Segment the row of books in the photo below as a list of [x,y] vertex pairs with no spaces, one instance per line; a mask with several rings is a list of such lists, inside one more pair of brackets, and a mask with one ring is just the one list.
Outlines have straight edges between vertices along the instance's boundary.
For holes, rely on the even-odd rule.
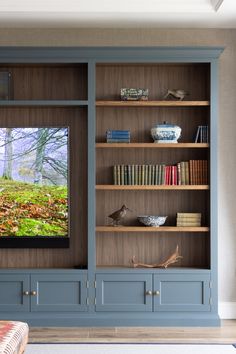
[[196,227],[201,226],[201,213],[177,213],[176,226],[179,227],[184,227],[191,226]]
[[195,138],[195,143],[208,143],[209,141],[209,139],[208,126],[204,126],[200,125],[202,126],[198,126],[197,131]]
[[179,173],[179,183],[177,184],[184,185],[207,185],[208,183],[208,161],[206,160],[191,160],[187,161],[184,161],[177,164],[177,166]]
[[177,165],[167,165],[163,164],[155,165],[117,165],[113,166],[113,183],[116,185],[204,185],[208,184],[208,177],[207,179],[208,171],[207,160],[191,160],[177,163]]
[[130,143],[130,131],[128,130],[108,130],[106,133],[106,139],[107,143]]

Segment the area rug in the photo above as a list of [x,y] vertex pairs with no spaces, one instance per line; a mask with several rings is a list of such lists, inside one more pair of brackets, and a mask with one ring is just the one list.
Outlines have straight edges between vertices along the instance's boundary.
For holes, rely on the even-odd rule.
[[71,344],[61,344],[28,344],[26,349],[25,354],[236,354],[236,348],[232,345],[227,345],[211,344],[207,345],[203,344],[152,344],[145,343],[139,344],[119,344],[109,343],[105,344],[93,343]]

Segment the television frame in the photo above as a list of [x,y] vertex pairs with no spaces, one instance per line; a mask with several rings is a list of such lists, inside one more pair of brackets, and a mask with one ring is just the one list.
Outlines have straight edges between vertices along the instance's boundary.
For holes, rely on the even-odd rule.
[[[67,185],[68,191],[67,189],[68,203],[67,205],[68,209],[68,231],[67,235],[63,236],[4,236],[0,236],[0,249],[9,248],[19,249],[34,248],[36,249],[41,248],[47,248],[51,249],[62,248],[69,248],[70,244],[70,229],[71,231],[70,222],[70,207],[71,209],[70,200],[71,189],[70,186],[71,183],[70,178],[70,160],[71,156],[70,141],[70,128],[68,125],[62,126],[52,126],[46,125],[48,126],[26,126],[22,127],[18,126],[8,126],[5,128],[20,128],[24,129],[31,128],[67,128],[68,133],[67,148]],[[0,127],[1,129],[6,127]]]

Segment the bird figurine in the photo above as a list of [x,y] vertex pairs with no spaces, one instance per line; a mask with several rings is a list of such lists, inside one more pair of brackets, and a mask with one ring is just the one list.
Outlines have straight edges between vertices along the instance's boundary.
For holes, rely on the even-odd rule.
[[132,211],[127,207],[125,206],[127,205],[122,205],[122,207],[118,210],[114,212],[108,216],[109,218],[113,219],[113,226],[118,226],[121,221],[125,216],[127,212],[128,211]]
[[163,98],[163,99],[167,99],[170,96],[174,98],[179,100],[183,100],[188,93],[184,90],[180,89],[168,89],[166,94]]

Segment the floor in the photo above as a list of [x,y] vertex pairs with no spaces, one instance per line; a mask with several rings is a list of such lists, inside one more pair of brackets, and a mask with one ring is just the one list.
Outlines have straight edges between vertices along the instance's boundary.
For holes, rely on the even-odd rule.
[[30,328],[29,343],[52,343],[95,342],[121,342],[125,343],[138,342],[146,342],[150,343],[154,342],[163,343],[224,343],[236,344],[236,320],[223,320],[221,327],[217,328],[193,327],[194,328],[184,327],[173,327],[169,328],[161,327],[120,327],[98,328],[84,328],[72,327],[68,328],[60,327],[34,327]]

